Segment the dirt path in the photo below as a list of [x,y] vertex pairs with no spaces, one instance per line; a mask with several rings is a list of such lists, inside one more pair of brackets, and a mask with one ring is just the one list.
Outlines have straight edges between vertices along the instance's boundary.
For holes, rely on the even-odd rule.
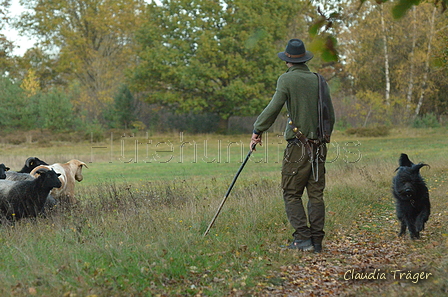
[[[294,264],[283,267],[278,271],[267,277],[267,282],[282,284],[278,285],[267,286],[256,295],[265,296],[421,296],[428,291],[432,284],[438,284],[445,279],[447,256],[443,251],[447,251],[448,243],[442,222],[446,219],[447,211],[434,213],[428,222],[426,230],[422,234],[421,240],[411,241],[408,236],[404,238],[397,238],[397,232],[399,227],[393,210],[377,214],[370,210],[360,216],[356,225],[350,231],[341,231],[325,242],[325,251],[320,254],[303,254],[298,257]],[[437,290],[431,292],[436,296],[445,296],[448,292],[447,285],[440,285]],[[283,252],[297,252],[284,250]]]

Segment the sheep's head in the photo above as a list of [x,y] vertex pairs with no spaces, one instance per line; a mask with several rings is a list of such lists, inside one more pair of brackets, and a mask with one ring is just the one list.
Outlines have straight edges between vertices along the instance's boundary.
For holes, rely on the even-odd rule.
[[87,166],[84,162],[74,159],[68,162],[70,165],[71,170],[74,174],[75,178],[76,181],[81,182],[83,179],[82,171],[82,167],[84,166],[87,168],[88,168]]
[[35,168],[41,165],[48,165],[47,163],[43,161],[36,157],[29,157],[25,162],[25,163],[24,167],[18,172],[25,173],[29,173]]
[[5,166],[4,164],[0,164],[0,179],[6,179],[6,175],[5,172],[10,170],[10,168]]
[[35,173],[37,177],[38,178],[43,179],[43,184],[45,188],[59,188],[63,185],[59,179],[60,173],[56,173],[53,169],[50,170],[46,168],[39,168]]

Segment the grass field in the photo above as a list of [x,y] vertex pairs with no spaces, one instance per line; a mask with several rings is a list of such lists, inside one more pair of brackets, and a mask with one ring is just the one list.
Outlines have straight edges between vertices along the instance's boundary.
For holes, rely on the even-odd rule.
[[[448,292],[448,264],[447,135],[446,129],[393,130],[389,136],[380,138],[359,138],[336,133],[329,148],[326,193],[327,219],[324,252],[318,255],[285,250],[280,247],[291,239],[292,231],[286,219],[279,182],[282,152],[285,145],[281,137],[270,134],[245,167],[210,233],[204,238],[204,233],[248,149],[249,135],[185,135],[181,134],[126,137],[116,135],[102,143],[71,143],[55,141],[30,143],[23,145],[0,144],[0,162],[18,171],[28,156],[36,156],[50,163],[77,158],[87,163],[89,168],[83,170],[84,180],[76,185],[80,205],[68,211],[55,213],[46,219],[20,221],[13,226],[0,226],[0,296],[292,296],[445,296]],[[391,182],[401,152],[407,153],[414,162],[424,162],[432,166],[421,170],[430,190],[432,213],[421,240],[412,241],[408,238],[397,238],[398,225],[391,193]],[[371,280],[360,280],[364,275]]]

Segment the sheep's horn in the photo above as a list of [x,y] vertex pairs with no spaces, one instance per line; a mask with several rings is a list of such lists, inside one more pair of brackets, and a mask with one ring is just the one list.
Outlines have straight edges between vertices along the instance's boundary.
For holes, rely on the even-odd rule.
[[45,168],[41,168],[39,169],[34,173],[41,174],[45,173],[49,171],[50,170]]
[[32,166],[34,161],[35,161],[36,157],[29,157],[26,161],[25,163],[27,167],[28,167]]

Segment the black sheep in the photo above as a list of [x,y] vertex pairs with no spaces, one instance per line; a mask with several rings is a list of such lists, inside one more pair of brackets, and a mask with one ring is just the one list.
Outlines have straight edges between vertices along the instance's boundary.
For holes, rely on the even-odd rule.
[[48,195],[53,188],[59,188],[61,183],[58,177],[60,175],[53,170],[41,169],[36,172],[40,175],[36,179],[32,180],[16,181],[0,180],[0,216],[5,219],[12,221],[28,217],[37,217],[37,215],[41,214],[44,206],[47,200]]
[[28,180],[32,180],[34,179],[30,174],[31,171],[38,166],[43,165],[48,165],[47,163],[43,161],[36,157],[29,157],[25,162],[25,163],[21,170],[16,172],[17,171],[9,171],[6,173],[6,177],[5,179],[13,181]]
[[6,171],[7,171],[11,168],[6,167],[3,163],[1,164],[0,165],[0,179],[6,179]]
[[30,174],[31,171],[38,166],[43,165],[49,165],[37,157],[28,157],[30,158],[26,159],[25,164],[20,171],[7,171],[5,179],[10,180],[16,181],[23,180],[32,180],[34,179]]
[[23,167],[20,171],[17,172],[22,173],[29,173],[35,168],[40,165],[48,165],[47,163],[43,161],[36,157],[29,157],[26,161],[24,166]]

